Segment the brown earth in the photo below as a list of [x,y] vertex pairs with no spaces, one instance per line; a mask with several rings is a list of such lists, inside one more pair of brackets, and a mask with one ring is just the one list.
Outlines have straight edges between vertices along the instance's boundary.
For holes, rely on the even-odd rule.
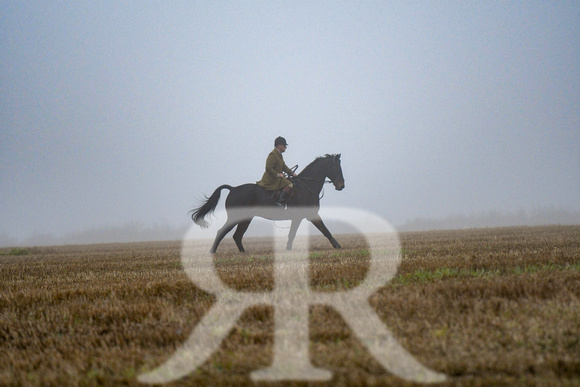
[[[442,385],[480,386],[497,385],[580,385],[580,225],[405,233],[401,234],[403,260],[395,278],[370,297],[371,305],[402,346],[426,367],[449,376]],[[138,385],[137,376],[162,364],[182,344],[215,301],[215,297],[196,288],[181,267],[179,242],[0,249],[0,385]],[[256,383],[283,385],[413,385],[386,372],[359,341],[338,312],[325,305],[310,306],[310,358],[314,365],[334,372],[331,382]],[[176,385],[251,385],[250,372],[268,366],[273,359],[273,307],[257,306],[246,311],[219,348],[197,371],[177,381]],[[343,250],[332,250],[324,238],[312,237],[309,263],[311,289],[331,292],[354,287],[366,277],[369,260],[368,246],[360,235],[338,235]],[[237,253],[232,241],[224,241],[214,260],[223,281],[237,290],[266,291],[273,289],[274,258],[272,242],[263,238],[246,241],[247,254]]]

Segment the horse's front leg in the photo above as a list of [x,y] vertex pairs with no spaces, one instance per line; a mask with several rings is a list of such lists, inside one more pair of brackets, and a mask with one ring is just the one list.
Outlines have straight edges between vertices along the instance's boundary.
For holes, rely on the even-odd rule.
[[302,218],[297,218],[299,219],[294,219],[291,221],[291,225],[289,233],[288,238],[286,249],[291,251],[292,247],[293,241],[294,240],[299,226],[302,220]]
[[317,215],[316,217],[310,218],[308,219],[317,229],[321,231],[324,236],[328,239],[334,248],[341,248],[341,246],[332,235],[328,229],[323,222],[321,218]]

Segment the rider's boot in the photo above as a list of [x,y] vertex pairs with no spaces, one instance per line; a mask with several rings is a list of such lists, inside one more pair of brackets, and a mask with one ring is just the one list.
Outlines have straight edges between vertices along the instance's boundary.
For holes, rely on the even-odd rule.
[[289,186],[285,186],[287,187],[284,187],[276,203],[278,207],[284,207],[285,203],[289,196],[291,191],[291,187]]

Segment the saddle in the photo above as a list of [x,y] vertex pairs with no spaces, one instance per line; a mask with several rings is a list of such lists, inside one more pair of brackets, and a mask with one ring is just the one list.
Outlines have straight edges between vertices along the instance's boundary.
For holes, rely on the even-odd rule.
[[[269,198],[273,200],[275,202],[277,202],[280,197],[281,193],[282,193],[283,189],[280,189],[276,190],[266,190],[266,194],[267,193]],[[293,196],[294,190],[293,188],[290,193],[290,197]]]
[[[281,195],[284,189],[285,188],[280,188],[282,189],[274,190],[265,190],[269,197],[274,203],[278,203]],[[289,194],[284,200],[285,201],[290,198],[293,197],[295,192],[294,188],[293,186]],[[286,178],[291,180],[292,181],[293,181],[293,177],[289,175],[284,173]],[[298,165],[295,165],[290,169],[294,172],[298,167]]]

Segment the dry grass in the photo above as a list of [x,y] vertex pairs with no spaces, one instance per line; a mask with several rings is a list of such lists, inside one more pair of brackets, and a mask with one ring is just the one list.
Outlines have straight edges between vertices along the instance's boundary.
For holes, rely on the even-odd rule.
[[[443,385],[580,385],[580,226],[560,227],[543,227],[409,233],[402,234],[403,261],[396,277],[371,297],[371,303],[402,345],[423,364],[450,377]],[[0,251],[0,385],[137,385],[136,376],[161,364],[182,344],[216,299],[195,287],[186,276],[180,264],[180,243],[174,242],[159,243],[50,247]],[[334,372],[333,381],[311,385],[409,385],[385,371],[358,341],[338,313],[325,305],[310,308],[310,351],[313,364]],[[175,384],[228,385],[253,384],[248,373],[269,365],[272,359],[273,309],[262,306],[248,309],[220,347],[199,370]],[[313,237],[309,263],[312,289],[334,291],[355,286],[367,275],[369,253],[364,240],[356,236],[339,236],[343,250],[331,250],[327,240]],[[273,249],[268,240],[247,241],[248,254],[238,254],[231,241],[225,241],[215,259],[221,279],[235,289],[268,291],[273,288]],[[297,382],[280,384],[303,385]]]

